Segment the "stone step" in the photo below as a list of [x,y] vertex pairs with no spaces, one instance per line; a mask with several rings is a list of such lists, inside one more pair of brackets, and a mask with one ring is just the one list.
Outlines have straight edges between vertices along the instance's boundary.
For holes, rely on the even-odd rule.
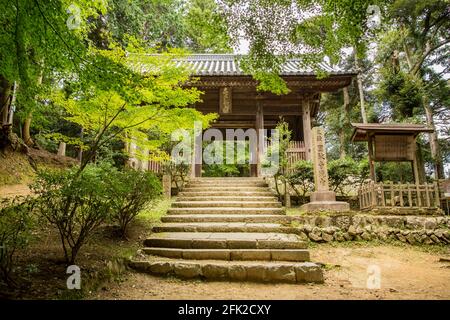
[[264,187],[260,187],[238,186],[219,186],[215,185],[213,186],[200,186],[190,187],[188,186],[183,189],[183,192],[192,192],[213,191],[218,191],[249,192],[266,192],[269,190],[268,189]]
[[173,207],[167,210],[167,215],[177,215],[196,214],[200,215],[205,214],[227,214],[225,215],[234,214],[260,214],[281,215],[285,215],[285,208],[254,208],[248,207],[250,208],[242,208],[228,207],[230,208],[222,207],[215,207],[211,208],[207,207],[205,208],[173,208]]
[[194,182],[190,182],[185,186],[188,187],[204,187],[215,186],[219,185],[230,184],[234,186],[245,187],[268,187],[268,183],[261,181],[250,182],[244,181],[208,181],[210,182],[202,181],[198,181]]
[[273,196],[240,196],[242,197],[236,196],[210,196],[206,197],[200,196],[178,196],[176,202],[187,201],[196,201],[200,202],[207,201],[232,201],[237,202],[235,201],[253,202],[257,203],[262,201],[263,202],[278,202],[277,198]]
[[191,232],[169,232],[165,233],[156,233],[144,241],[144,246],[149,247],[174,248],[187,249],[306,249],[307,245],[306,242],[300,240],[298,236],[294,234],[270,233],[227,233]]
[[163,216],[161,219],[162,222],[167,223],[178,223],[201,222],[232,222],[255,223],[279,223],[287,223],[291,221],[291,218],[285,215],[279,215],[239,214],[237,215],[213,214],[195,215],[190,214],[186,215],[179,215]]
[[244,261],[190,260],[182,260],[158,258],[159,259],[144,261],[130,261],[129,266],[138,271],[148,273],[155,275],[170,276],[175,276],[184,279],[228,280],[234,281],[238,281],[284,283],[324,283],[323,271],[317,264],[309,262],[266,262]]
[[185,222],[183,223],[166,223],[152,228],[152,232],[240,232],[281,233],[292,233],[293,229],[278,223],[253,223],[231,222]]
[[240,190],[236,191],[225,191],[221,190],[211,191],[212,190],[206,191],[188,191],[184,190],[177,195],[180,197],[198,197],[221,196],[235,196],[239,197],[248,196],[257,197],[259,196],[274,197],[274,195],[270,190],[266,189],[265,191],[244,191]]
[[266,181],[262,178],[254,177],[202,177],[198,178],[193,178],[188,182],[231,182],[236,183],[243,182],[241,183],[258,182],[264,182]]
[[237,261],[287,261],[304,262],[310,260],[310,255],[308,250],[300,249],[288,249],[284,250],[276,249],[189,249],[167,248],[157,248],[151,247],[149,248],[144,248],[143,252],[149,255],[160,256],[168,258],[195,260],[214,260]]
[[231,207],[254,208],[277,208],[282,207],[280,202],[274,201],[252,201],[254,202],[246,201],[177,201],[172,204],[172,207],[177,208],[190,208],[194,207],[198,208],[209,207],[207,208],[220,207]]

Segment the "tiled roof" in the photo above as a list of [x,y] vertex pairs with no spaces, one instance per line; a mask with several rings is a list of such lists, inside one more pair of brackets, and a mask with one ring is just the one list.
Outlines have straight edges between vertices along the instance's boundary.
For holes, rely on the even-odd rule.
[[[193,70],[194,75],[201,76],[212,76],[233,75],[237,76],[242,75],[248,75],[241,70],[239,61],[242,57],[242,55],[228,54],[196,54],[185,57],[176,60],[176,64],[179,66],[183,66],[194,69]],[[311,68],[305,68],[300,65],[300,60],[296,59],[289,59],[282,67],[281,76],[315,75],[316,74]],[[323,70],[331,74],[353,74],[353,72],[347,72],[333,68],[323,62],[320,66]]]

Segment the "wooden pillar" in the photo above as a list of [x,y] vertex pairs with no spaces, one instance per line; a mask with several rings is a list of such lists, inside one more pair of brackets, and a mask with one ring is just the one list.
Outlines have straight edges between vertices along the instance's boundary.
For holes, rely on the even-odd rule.
[[202,154],[203,150],[202,141],[202,128],[197,125],[195,122],[194,127],[193,146],[192,155],[191,174],[191,178],[200,177],[201,177],[202,171]]
[[369,135],[368,138],[368,153],[369,163],[370,173],[370,177],[375,183],[376,181],[375,170],[374,166],[373,157],[373,136]]
[[167,174],[164,174],[162,180],[163,192],[164,198],[169,199],[171,198],[171,186],[172,184],[171,175]]
[[58,149],[57,155],[60,156],[65,156],[66,154],[66,143],[64,142],[60,142]]
[[256,155],[257,159],[256,170],[256,176],[259,177],[261,176],[261,163],[263,156],[264,130],[263,132],[264,126],[264,120],[263,107],[258,101],[257,106],[256,121],[255,126],[257,133],[257,146],[256,150],[257,154]]
[[311,161],[312,145],[311,123],[311,118],[310,101],[308,100],[303,100],[302,103],[302,116],[303,134],[305,146],[305,157],[307,161]]

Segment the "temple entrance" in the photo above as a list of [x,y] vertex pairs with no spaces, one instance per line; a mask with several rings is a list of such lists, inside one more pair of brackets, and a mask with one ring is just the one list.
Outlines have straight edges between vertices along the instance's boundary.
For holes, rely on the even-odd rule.
[[[205,145],[203,149],[210,147],[215,143],[222,146],[216,146],[218,150],[223,149],[223,161],[218,163],[210,163],[212,164],[204,163],[202,165],[202,177],[251,177],[250,150],[248,142],[240,141],[224,141],[222,142],[211,142]],[[233,161],[227,161],[227,157],[226,153],[227,147],[228,145],[228,150],[233,149]],[[245,152],[239,152],[242,148]]]

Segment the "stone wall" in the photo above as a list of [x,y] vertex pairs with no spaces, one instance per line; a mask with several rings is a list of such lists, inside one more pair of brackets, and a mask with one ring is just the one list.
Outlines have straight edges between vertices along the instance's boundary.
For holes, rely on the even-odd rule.
[[313,215],[295,216],[291,217],[291,226],[297,230],[297,233],[314,242],[350,241],[367,240],[365,241],[376,240],[386,241],[397,240],[411,244],[450,244],[450,217],[443,216],[437,217],[415,216],[399,216],[347,214],[338,214],[334,215]]

